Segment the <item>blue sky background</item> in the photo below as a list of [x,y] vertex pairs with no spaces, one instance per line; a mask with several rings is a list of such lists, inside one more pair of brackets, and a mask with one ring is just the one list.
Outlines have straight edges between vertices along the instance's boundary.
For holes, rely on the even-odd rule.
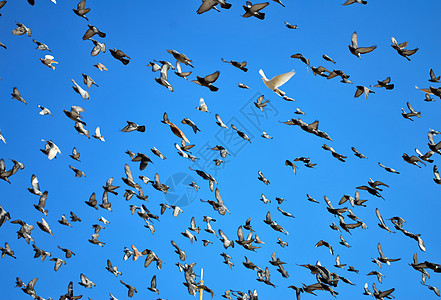
[[[13,166],[9,158],[23,162],[27,167],[10,178],[12,183],[0,182],[2,194],[0,205],[11,214],[11,220],[21,219],[36,227],[32,234],[38,247],[66,260],[67,264],[54,273],[53,262],[34,259],[32,247],[16,237],[19,226],[8,222],[0,228],[0,244],[9,243],[17,258],[1,258],[1,299],[29,299],[14,284],[16,276],[27,282],[37,276],[36,294],[57,299],[66,292],[69,281],[73,281],[75,294],[84,294],[83,298],[106,299],[110,292],[120,299],[127,299],[127,289],[119,283],[120,279],[138,288],[137,298],[155,299],[156,295],[146,289],[155,274],[161,299],[193,299],[182,284],[184,276],[175,265],[179,259],[169,241],[174,240],[187,254],[187,263],[196,262],[195,272],[204,267],[204,283],[214,291],[216,300],[227,289],[247,291],[257,289],[260,299],[295,298],[295,293],[286,286],[315,283],[315,276],[297,264],[313,264],[319,259],[324,266],[357,284],[353,287],[340,282],[337,289],[340,299],[360,299],[364,283],[376,283],[380,290],[395,288],[396,299],[434,299],[434,293],[419,283],[422,276],[408,265],[416,251],[420,261],[441,262],[439,235],[439,187],[433,181],[432,164],[420,169],[403,162],[402,153],[413,155],[415,147],[427,152],[427,133],[430,128],[439,130],[439,101],[424,103],[424,94],[413,86],[429,87],[429,68],[441,75],[437,31],[440,24],[437,13],[441,8],[439,1],[371,1],[366,5],[341,6],[344,1],[284,1],[286,9],[273,1],[265,10],[266,20],[241,18],[243,2],[232,2],[232,9],[196,14],[201,1],[88,1],[90,23],[75,15],[76,1],[60,1],[55,5],[47,0],[39,0],[33,8],[24,1],[11,1],[1,11],[0,39],[9,49],[1,49],[0,91],[2,95],[0,129],[7,142],[0,147],[8,169]],[[184,213],[175,218],[169,209],[155,224],[156,232],[152,235],[140,217],[130,214],[129,205],[145,205],[154,213],[159,215],[160,203],[167,203],[162,193],[138,181],[149,198],[147,203],[134,198],[127,203],[122,196],[126,187],[122,181],[125,163],[129,164],[135,178],[142,174],[152,179],[157,172],[163,182],[178,172],[190,175],[201,188],[190,205],[183,207]],[[366,184],[369,178],[388,183],[383,193],[384,201],[361,190],[362,199],[368,199],[367,208],[357,207],[352,211],[368,225],[368,230],[357,229],[343,235],[352,248],[339,245],[339,233],[330,229],[328,225],[339,220],[328,213],[323,198],[326,194],[335,206],[344,194],[354,195],[355,187]],[[166,49],[174,49],[191,57],[195,68],[183,67],[184,71],[193,71],[190,79],[220,71],[217,94],[169,73],[170,82],[176,91],[172,93],[153,80],[160,75],[145,66],[154,59],[176,62]],[[236,229],[251,216],[253,228],[265,244],[253,254],[239,246],[225,250],[218,238],[202,230],[194,244],[181,235],[194,215],[198,227],[205,228],[204,214],[217,219],[212,225],[215,230],[222,229],[230,239],[237,239]],[[88,23],[107,33],[106,47],[121,49],[133,59],[126,67],[107,53],[91,57],[92,42],[81,40]],[[374,209],[378,207],[385,220],[398,215],[407,221],[404,228],[413,233],[420,233],[428,251],[422,252],[415,241],[400,233],[390,234],[378,227]],[[178,155],[173,145],[180,142],[160,120],[165,111],[195,146],[193,153],[200,158],[198,166]],[[221,216],[201,200],[215,199],[206,182],[189,170],[189,166],[203,168],[217,179],[220,192],[231,214]],[[78,135],[63,111],[73,105],[85,107],[83,115],[91,134],[98,125],[106,143]],[[289,57],[300,52],[314,65],[343,70],[355,84],[348,85],[314,75],[299,61]],[[101,200],[103,186],[109,177],[115,177],[115,184],[121,185],[118,196],[109,195],[113,211],[95,210],[83,204],[94,191]],[[258,72],[261,67],[269,78],[294,69],[297,74],[281,88],[297,102],[287,102],[265,87]],[[139,249],[152,249],[164,262],[162,270],[143,266],[143,259],[123,261],[123,249],[133,244]],[[319,128],[333,137],[331,142],[278,122],[299,117],[293,113],[297,107],[307,113],[301,119],[309,123],[320,120]],[[46,217],[33,208],[39,198],[27,192],[32,174],[37,174],[41,189],[49,191]],[[226,164],[216,169],[201,156],[213,153],[205,149],[221,144],[233,153]],[[395,85],[395,90],[375,89],[368,99],[353,97],[357,85],[371,85],[389,76]],[[269,267],[276,289],[256,281],[256,272],[243,268],[244,255],[262,268]],[[71,78],[82,84],[82,72],[90,75],[100,86],[89,89],[91,99],[87,102],[71,89]],[[348,51],[353,31],[357,31],[360,46],[378,45],[377,49],[359,59]],[[46,67],[38,59],[49,53],[36,50],[32,39],[46,43],[59,63],[54,71]],[[100,215],[112,222],[100,234],[100,240],[107,244],[102,248],[87,242]],[[390,47],[392,35],[400,42],[409,41],[409,49],[420,48],[409,62]],[[147,154],[154,161],[143,172],[124,152],[128,150]],[[231,129],[223,129],[214,124],[217,112],[228,126],[234,124],[250,136],[252,143],[242,142]],[[309,156],[317,168],[308,169],[298,162],[297,176],[283,163],[298,156]],[[63,152],[50,162],[39,150],[45,146],[41,139],[53,140]],[[380,269],[369,258],[378,256],[378,241],[386,256],[402,260]],[[262,222],[267,211],[291,234],[285,236],[274,231]],[[268,262],[274,250],[291,276],[286,280]],[[412,122],[399,115],[408,100],[423,117]],[[68,215],[71,210],[84,220],[70,228],[57,224],[62,214]],[[146,126],[146,132],[121,133],[127,119]],[[17,20],[32,29],[32,37],[11,35]],[[348,157],[346,164],[339,161],[321,148],[324,142]],[[336,254],[340,255],[341,261],[360,270],[360,275],[334,268]],[[263,114],[251,104],[261,93],[271,102]],[[221,58],[248,62],[249,71],[245,73],[223,62]],[[89,291],[78,285],[82,272],[98,285]],[[36,224],[43,216],[50,225],[56,238],[41,231]],[[295,215],[295,219],[286,218],[277,211],[276,196],[288,199],[279,207]],[[107,258],[124,273],[117,278],[105,270]],[[195,135],[189,127],[179,122],[186,117],[195,122],[202,131]],[[313,247],[322,238],[334,246],[334,257],[326,249]],[[15,85],[29,105],[9,99]],[[229,253],[235,265],[232,270],[222,262],[221,252]],[[200,96],[204,98],[211,113],[196,111]],[[373,276],[365,276],[374,269],[386,275],[381,285]],[[400,171],[400,175],[388,173],[377,165],[379,161]],[[54,116],[39,116],[37,104],[50,108]],[[81,162],[75,162],[68,156],[74,146],[81,154]],[[87,173],[87,178],[75,178],[69,164]],[[57,246],[71,249],[77,255],[67,260]],[[256,179],[259,169],[272,183],[267,186]],[[149,152],[152,147],[158,148],[167,158],[163,161]],[[431,277],[427,284],[440,286],[439,276],[430,271]],[[366,161],[352,155],[352,145],[367,156]],[[102,62],[110,71],[102,73],[92,65]],[[320,57],[326,53],[338,63],[334,66]],[[299,31],[285,28],[284,21],[299,25]],[[285,249],[276,244],[278,236],[290,244]],[[265,204],[258,200],[263,192],[273,203]],[[275,138],[269,141],[260,137],[262,129]],[[307,192],[321,203],[316,205],[306,200]],[[238,89],[237,82],[246,83],[252,90]],[[203,247],[201,239],[210,239],[214,244]],[[186,192],[185,185],[175,191],[179,196]],[[328,293],[318,292],[322,299],[332,298]],[[435,164],[439,164],[439,156],[434,154]]]

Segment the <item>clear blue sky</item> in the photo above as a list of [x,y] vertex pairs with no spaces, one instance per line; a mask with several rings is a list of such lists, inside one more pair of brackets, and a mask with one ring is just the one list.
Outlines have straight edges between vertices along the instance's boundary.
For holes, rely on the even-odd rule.
[[[421,274],[408,265],[416,251],[420,260],[441,263],[439,232],[440,187],[433,182],[432,163],[420,169],[403,161],[402,153],[414,154],[414,147],[427,152],[427,133],[430,128],[441,130],[439,119],[440,101],[424,102],[424,94],[414,87],[439,86],[428,81],[430,68],[440,75],[438,31],[441,5],[438,1],[371,1],[366,5],[341,6],[344,1],[284,1],[285,8],[271,0],[264,20],[242,18],[244,3],[234,1],[231,9],[195,14],[202,1],[87,1],[89,22],[73,14],[78,2],[39,0],[33,8],[25,0],[9,1],[0,11],[0,39],[8,48],[1,48],[0,88],[2,95],[0,129],[8,144],[0,143],[1,155],[8,169],[12,167],[11,158],[23,162],[27,167],[10,178],[12,184],[0,181],[0,205],[11,214],[11,220],[21,219],[35,226],[32,235],[39,247],[68,262],[55,273],[49,257],[43,262],[33,258],[32,246],[16,236],[20,226],[6,222],[0,229],[0,247],[7,241],[17,257],[0,259],[2,278],[0,282],[1,299],[31,299],[14,285],[16,276],[27,282],[37,276],[36,294],[57,299],[67,291],[68,282],[73,281],[75,294],[82,294],[84,299],[108,299],[109,292],[121,299],[127,299],[127,289],[119,283],[120,279],[136,287],[139,293],[133,299],[156,299],[156,294],[146,290],[155,274],[160,297],[166,299],[192,299],[183,283],[185,277],[174,264],[180,260],[169,240],[174,240],[187,254],[186,263],[196,262],[195,271],[204,268],[204,283],[214,291],[216,300],[228,289],[245,291],[256,289],[260,299],[295,298],[295,293],[288,286],[315,283],[315,276],[297,264],[313,264],[318,260],[331,271],[351,280],[356,286],[338,283],[339,299],[361,299],[365,281],[383,290],[394,288],[396,299],[433,299],[435,294],[420,284]],[[327,212],[323,197],[327,195],[335,207],[344,194],[354,195],[357,186],[366,185],[369,178],[389,184],[382,193],[384,201],[361,190],[361,199],[368,199],[367,207],[356,207],[353,212],[367,224],[368,230],[357,229],[343,234],[351,249],[338,244],[340,233],[328,228],[337,219]],[[193,59],[194,70],[184,65],[184,71],[193,71],[189,80],[220,70],[216,93],[169,73],[173,93],[154,82],[159,75],[145,66],[154,59],[176,62],[166,49],[175,49]],[[253,228],[265,244],[253,254],[239,246],[225,250],[218,238],[202,230],[193,244],[180,234],[188,227],[192,215],[201,229],[207,228],[202,220],[205,215],[218,219],[212,224],[213,230],[221,229],[231,239],[237,239],[236,229],[251,216]],[[182,207],[184,213],[175,218],[168,209],[154,224],[157,231],[152,235],[140,217],[130,214],[129,205],[145,205],[154,213],[159,215],[160,205],[184,195],[193,202]],[[111,47],[123,50],[132,60],[126,67],[108,53],[91,57],[92,42],[81,40],[88,23],[107,33],[107,38],[94,37]],[[406,220],[404,229],[421,235],[428,251],[422,252],[415,241],[400,233],[390,234],[378,227],[374,208],[379,208],[385,220],[398,215]],[[178,155],[173,144],[181,141],[161,122],[164,111],[195,146],[192,153],[200,158],[197,165]],[[198,199],[215,200],[206,182],[188,167],[203,169],[213,175],[230,214],[222,216]],[[63,112],[74,104],[85,108],[83,116],[91,135],[98,125],[106,141],[102,142],[79,135]],[[343,70],[355,84],[343,84],[336,78],[329,80],[312,74],[303,63],[289,56],[299,52],[311,60],[311,65]],[[111,176],[120,187],[118,196],[109,194],[113,212],[101,209],[97,211],[83,204],[94,191],[100,203],[104,183]],[[297,73],[281,89],[297,102],[286,102],[264,85],[258,72],[261,67],[269,78],[294,69]],[[123,249],[133,244],[140,250],[152,249],[164,262],[160,271],[153,265],[145,269],[142,261],[123,260]],[[304,132],[298,127],[279,123],[299,116],[294,114],[296,107],[307,113],[301,119],[309,123],[320,120],[319,128],[332,136],[332,142]],[[129,164],[135,178],[149,197],[147,203],[133,197],[128,203],[122,196],[127,187],[122,181],[125,163]],[[32,174],[37,174],[41,189],[49,192],[47,203],[48,218],[33,208],[39,197],[27,192]],[[177,181],[170,198],[137,179],[140,174],[152,178],[158,172],[162,182]],[[389,76],[396,88],[390,91],[374,88],[368,99],[353,98],[357,85],[373,85]],[[243,267],[244,255],[261,268],[268,266],[276,289],[257,281],[256,273]],[[99,86],[90,88],[90,100],[86,101],[71,89],[73,79],[84,88],[81,73],[89,74]],[[377,49],[359,59],[348,51],[353,31],[357,31],[360,46],[378,45]],[[32,39],[46,43],[59,63],[52,71],[39,61],[47,53],[36,49]],[[409,41],[408,49],[420,48],[409,62],[390,47],[392,35],[400,42]],[[100,215],[110,221],[98,238],[107,244],[102,248],[87,242]],[[154,161],[143,171],[125,154],[126,150],[145,153]],[[297,175],[283,163],[298,156],[308,156],[318,166],[310,170],[297,161]],[[63,153],[51,161],[38,150],[45,146],[41,139],[54,141]],[[219,144],[233,152],[219,168],[211,160],[220,156],[206,149]],[[378,257],[378,241],[386,256],[402,260],[379,269],[370,257]],[[229,126],[233,124],[249,136],[252,143],[244,142],[231,130],[216,126],[215,113]],[[268,263],[274,250],[291,276],[286,280]],[[289,232],[288,236],[276,232],[262,222],[267,211]],[[400,115],[408,100],[423,116],[411,123]],[[68,217],[71,210],[83,220],[70,228],[57,223],[63,213]],[[128,119],[146,127],[146,132],[121,133]],[[11,35],[17,21],[32,29],[32,37]],[[321,148],[324,142],[349,158],[341,163]],[[223,62],[220,58],[249,62],[247,74]],[[333,267],[337,253],[341,261],[361,271],[357,274]],[[251,103],[262,93],[270,102],[262,113]],[[56,238],[41,231],[36,224],[43,216],[49,224]],[[81,272],[98,285],[90,290],[79,286]],[[279,207],[295,215],[295,220],[278,213],[275,197],[288,199]],[[105,270],[107,258],[124,274],[117,278]],[[190,118],[202,130],[195,135],[189,126],[180,123],[183,118]],[[13,87],[17,87],[28,105],[10,99]],[[185,189],[192,177],[201,188],[196,195]],[[196,111],[200,96],[204,98],[211,113]],[[334,257],[325,247],[313,247],[322,238],[334,247]],[[222,252],[229,253],[235,265],[232,270],[223,263]],[[367,274],[375,269],[386,276],[381,284]],[[441,287],[439,275],[430,271],[431,277],[427,284]],[[37,104],[49,108],[54,116],[39,116]],[[71,249],[77,255],[67,260],[57,246]],[[81,163],[69,158],[73,146],[81,153]],[[402,174],[392,174],[377,166],[378,161],[397,170]],[[88,177],[75,178],[69,164],[83,171]],[[272,183],[266,186],[256,178],[259,169]],[[168,159],[162,161],[149,151],[157,147]],[[369,158],[362,160],[352,155],[352,145]],[[92,65],[102,62],[110,71],[101,72]],[[290,244],[285,249],[276,244],[278,236]],[[306,200],[307,192],[321,203],[316,205]],[[285,27],[284,20],[301,28],[293,31]],[[270,140],[259,137],[263,130],[275,138]],[[322,59],[325,53],[336,61],[335,65]],[[273,202],[268,204],[259,201],[262,193]],[[247,84],[252,90],[238,89],[237,82]],[[328,293],[317,291],[321,299],[332,298]],[[203,248],[202,239],[210,239],[213,244]],[[434,164],[440,165],[439,155],[433,154]],[[313,297],[303,293],[304,300]]]

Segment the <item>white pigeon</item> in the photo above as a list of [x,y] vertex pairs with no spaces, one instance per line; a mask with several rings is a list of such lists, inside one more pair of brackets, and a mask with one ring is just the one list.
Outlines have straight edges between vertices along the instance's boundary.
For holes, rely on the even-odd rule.
[[47,108],[44,107],[40,105],[36,105],[42,110],[38,113],[41,115],[52,115],[51,111]]
[[282,91],[277,88],[279,87],[286,83],[295,73],[295,71],[293,70],[287,73],[281,74],[274,77],[270,80],[268,80],[264,73],[262,69],[260,69],[259,72],[260,76],[261,75],[265,85],[279,95],[283,97],[286,93]]
[[73,89],[79,94],[80,94],[83,99],[87,100],[91,99],[90,98],[88,91],[86,91],[79,86],[74,80],[75,79],[71,79],[71,80],[73,83],[74,84]]
[[95,130],[95,135],[91,136],[101,141],[105,142],[105,140],[103,136],[101,135],[100,131],[100,127],[97,127]]
[[200,98],[199,103],[199,107],[196,107],[196,109],[201,111],[204,112],[209,112],[208,109],[208,108],[203,98]]
[[110,222],[103,217],[102,216],[97,220],[102,222],[106,225],[110,224]]
[[57,145],[52,141],[51,140],[47,141],[43,139],[41,139],[41,141],[46,142],[45,149],[41,149],[42,152],[47,155],[49,160],[51,160],[56,157],[57,153],[61,154],[61,152]]

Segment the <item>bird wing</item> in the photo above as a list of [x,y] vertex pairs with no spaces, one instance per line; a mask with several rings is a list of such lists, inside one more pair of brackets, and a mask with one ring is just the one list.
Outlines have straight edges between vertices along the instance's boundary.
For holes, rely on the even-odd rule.
[[3,158],[1,159],[0,160],[0,172],[4,172],[5,170],[5,162]]
[[74,113],[78,114],[79,115],[80,113],[85,111],[85,109],[79,106],[71,106],[71,112]]
[[182,73],[181,66],[179,62],[180,61],[176,61],[176,67],[177,73]]
[[408,41],[405,41],[405,42],[398,44],[399,49],[400,48],[404,48],[408,45]]
[[31,179],[31,183],[32,187],[34,190],[38,190],[38,191],[40,190],[39,183],[38,179],[37,179],[36,175],[32,175]]
[[361,47],[357,48],[357,51],[361,54],[363,54],[371,52],[378,47],[375,44],[374,46],[366,47]]
[[280,87],[281,86],[287,82],[295,73],[295,71],[294,70],[290,71],[290,72],[278,75],[272,78],[269,82],[276,88]]
[[48,158],[49,160],[53,160],[51,159],[55,158],[56,154],[59,153],[61,154],[61,152],[59,148],[52,142],[52,146],[49,151]]
[[429,94],[433,94],[433,93],[430,88],[419,88],[419,87],[415,85],[415,88],[420,90],[424,92]]
[[164,113],[163,116],[163,121],[165,124],[169,124],[170,123],[168,115],[165,111]]
[[106,190],[105,192],[104,190],[102,198],[102,203],[105,204],[109,204],[108,198],[108,194]]
[[126,175],[129,180],[133,181],[133,177],[129,166],[128,164],[125,164],[125,167],[124,167]]
[[382,251],[381,245],[382,244],[378,243],[377,248],[381,258],[385,258],[385,257]]
[[191,228],[196,228],[195,218],[193,217],[192,216],[191,223]]
[[156,276],[155,274],[152,278],[151,282],[151,286],[152,288],[156,288]]
[[392,47],[394,48],[399,47],[398,44],[398,43],[394,37],[391,37]]
[[403,49],[401,53],[406,56],[410,56],[416,53],[419,49],[420,48],[416,48],[416,49],[409,50],[405,49]]
[[436,165],[434,165],[433,170],[434,175],[437,180],[440,180],[441,179],[440,175],[438,171],[438,169]]
[[38,278],[35,278],[33,279],[28,283],[27,288],[33,290],[37,281],[38,281]]
[[19,88],[14,87],[13,89],[13,93],[18,97],[21,97],[21,95],[18,89]]
[[216,188],[215,193],[215,197],[220,205],[224,205],[224,203],[221,196],[219,191],[218,188]]
[[259,74],[263,77],[264,81],[268,81],[267,77],[265,75],[263,70],[261,68],[259,71]]
[[239,226],[238,231],[237,229],[237,233],[239,241],[244,241],[243,229],[242,226]]
[[179,249],[179,248],[177,244],[172,240],[171,239],[171,243],[178,251]]
[[114,178],[112,177],[110,178],[106,181],[106,186],[109,187],[107,186],[112,186]]
[[267,222],[271,222],[271,214],[269,210],[266,215],[266,220]]
[[407,106],[409,109],[411,113],[416,113],[416,112],[413,108],[409,102],[407,102]]
[[385,225],[384,222],[383,218],[380,213],[380,211],[377,207],[375,210],[375,214],[377,215],[378,220],[380,220],[381,225],[384,225],[382,226],[386,227],[386,223]]
[[200,14],[201,14],[209,10],[217,4],[214,0],[203,0],[203,2],[199,8],[198,7],[197,13]]
[[204,77],[204,80],[209,83],[211,83],[215,82],[218,78],[220,74],[220,71],[217,71],[213,73]]
[[270,2],[266,2],[264,3],[260,3],[252,5],[249,9],[250,14],[251,13],[255,13],[261,10],[270,4],[268,3]]
[[77,10],[85,9],[86,4],[86,0],[82,0],[78,3],[77,8]]
[[167,62],[168,63],[164,63],[161,68],[160,72],[161,74],[161,78],[166,81],[168,81],[168,71],[170,68],[171,64]]
[[352,45],[354,48],[358,48],[358,39],[357,34],[355,31],[352,35],[351,39]]
[[258,97],[256,101],[256,102],[259,106],[260,103],[261,105],[264,99],[264,95],[262,95]]
[[355,0],[348,0],[342,5],[346,5],[344,6],[352,4],[356,2]]
[[156,173],[154,178],[155,182],[155,184],[161,185],[159,184],[161,184],[160,180],[159,175],[160,174]]
[[391,79],[392,78],[388,77],[386,79],[381,82],[385,84],[386,84],[390,83]]

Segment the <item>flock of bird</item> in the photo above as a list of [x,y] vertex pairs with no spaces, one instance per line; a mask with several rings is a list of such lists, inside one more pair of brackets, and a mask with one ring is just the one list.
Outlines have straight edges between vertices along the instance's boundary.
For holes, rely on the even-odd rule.
[[[173,188],[161,181],[160,176],[157,172],[152,180],[142,174],[137,178],[133,176],[129,162],[139,163],[139,170],[143,171],[158,160],[166,160],[164,154],[154,146],[150,151],[158,158],[152,159],[145,153],[137,153],[127,150],[128,162],[124,164],[124,175],[116,186],[112,176],[104,184],[100,204],[94,191],[86,202],[80,218],[74,211],[69,211],[69,219],[64,213],[58,221],[59,225],[47,221],[50,212],[45,208],[49,191],[40,188],[38,174],[33,174],[28,190],[39,203],[32,206],[43,215],[36,223],[39,229],[55,238],[53,228],[57,226],[74,227],[73,223],[91,221],[84,218],[94,210],[113,212],[109,194],[116,196],[125,188],[123,198],[128,201],[135,197],[143,203],[127,205],[132,215],[140,217],[145,227],[154,235],[160,217],[171,209],[173,217],[182,218],[183,208],[173,204],[148,202],[149,197],[144,191],[150,185],[159,193],[167,194]],[[214,243],[207,238],[219,239],[225,250],[220,255],[229,269],[242,268],[233,262],[234,248],[240,246],[245,250],[257,253],[261,247],[277,247],[262,241],[253,227],[251,217],[237,227],[237,238],[219,228],[224,215],[238,213],[228,209],[229,198],[225,203],[221,196],[222,184],[206,171],[190,167],[199,180],[185,183],[197,191],[205,180],[209,190],[214,193],[214,200],[199,200],[212,208],[219,218],[214,218],[207,215],[200,218],[191,217],[188,228],[181,228],[181,235],[190,241],[189,249],[200,242],[205,248]],[[271,281],[270,268],[275,267],[284,279],[290,276],[285,266],[289,257],[280,258],[274,250],[269,261],[270,266],[257,266],[246,255],[242,263],[245,268],[254,272],[259,283],[252,289],[244,287],[244,291],[230,289],[222,290],[210,280],[205,285],[194,269],[197,263],[188,261],[186,252],[180,247],[186,242],[171,240],[170,252],[174,251],[177,255],[176,259],[167,258],[168,264],[176,263],[176,271],[182,273],[183,284],[191,296],[203,291],[219,299],[258,299],[259,285],[263,284],[279,289],[285,288]],[[327,212],[339,221],[330,225],[331,229],[339,232],[341,246],[351,248],[343,233],[351,235],[358,230],[367,230],[367,225],[355,214],[354,209],[367,206],[360,193],[384,199],[381,192],[390,185],[370,178],[366,185],[358,186],[354,196],[344,195],[335,208],[328,196],[323,196]],[[296,286],[287,284],[299,300],[303,292],[315,295],[320,291],[336,297],[341,284],[355,285],[343,273],[344,269],[352,276],[361,276],[355,265],[346,267],[341,256],[336,254],[334,270],[318,261],[298,265],[311,271],[312,276],[306,280],[315,282]],[[18,225],[17,238],[24,239],[23,246],[33,250],[34,257],[53,262],[55,273],[69,263],[78,250],[63,248],[43,250],[37,244],[32,235],[35,226],[15,217],[18,213],[10,203],[1,202],[7,209],[0,206],[0,228],[7,223]],[[153,60],[146,65],[155,73],[160,72],[154,79],[160,86],[175,92],[168,75],[171,68],[181,80],[189,80],[193,72],[182,68],[195,69],[196,63],[184,53],[168,48],[168,60]],[[38,290],[38,277],[32,278],[32,274],[24,274],[16,278],[16,287],[34,299],[80,299],[88,292],[76,286],[73,280],[67,283],[67,292],[62,295],[49,295],[50,291]],[[441,141],[435,142],[435,136],[441,132],[430,129],[428,133],[428,148],[422,152],[416,148],[416,155],[402,154],[403,161],[420,168],[424,165],[433,164],[434,183],[441,186],[441,178],[434,160],[437,155],[441,155]],[[165,112],[160,122],[169,127],[179,143],[173,143],[178,155],[193,163],[199,158],[191,152],[193,147],[182,126]],[[283,208],[284,198],[276,197],[280,214],[276,217],[269,210],[262,221],[277,234],[277,243],[281,248],[289,247],[288,242],[283,240],[289,233],[275,218],[296,218],[295,214]],[[420,251],[426,251],[426,247],[420,234],[411,233],[405,229],[405,222],[403,218],[395,216],[385,221],[377,207],[375,211],[379,221],[378,226],[389,233],[399,232],[416,241]],[[415,252],[410,267],[421,274],[421,283],[440,297],[440,291],[434,286],[426,283],[432,273],[441,273],[441,264],[429,261],[419,262]],[[145,269],[154,263],[159,271],[164,261],[151,249],[138,250],[135,243],[123,249],[123,260],[144,258]],[[295,101],[280,89],[296,74],[293,70],[268,79],[261,68],[259,73],[265,86],[281,99],[288,101]],[[91,55],[95,57],[107,52],[106,34],[90,23],[82,39],[93,42]],[[24,172],[26,161],[24,156],[8,166],[6,158],[0,158],[0,177],[5,183],[14,184],[14,178]],[[353,84],[342,70],[330,70],[323,66],[314,67],[303,54],[297,53],[290,57],[300,60],[316,75],[330,79],[339,76],[344,84]],[[63,112],[70,119],[77,133],[91,139],[90,134],[82,114],[86,110],[76,104]],[[376,275],[379,284],[383,284],[382,264],[391,265],[402,258],[390,258],[383,253],[390,253],[392,249],[384,249],[377,243],[378,257],[371,260],[379,268],[369,272],[366,276]],[[279,123],[299,126],[303,131],[332,142],[330,135],[319,129],[319,121],[308,123],[299,118],[293,118]],[[147,289],[154,294],[160,295],[161,283],[155,274],[144,286],[133,286],[121,279],[120,284],[126,288],[128,297],[133,297],[142,289]],[[387,286],[381,290],[373,282],[370,288],[367,282],[359,293],[379,299],[392,299],[395,288]],[[109,220],[101,216],[98,224],[92,224],[90,244],[106,248],[106,240],[100,237],[100,230],[111,228]],[[84,86],[72,79],[73,90],[85,100],[90,100],[89,89],[100,86],[88,75],[82,73]],[[216,71],[210,74],[204,74],[190,81],[215,92],[223,88],[215,85],[222,72]],[[360,85],[356,86],[354,98],[364,95],[365,99],[377,88],[395,89],[389,77],[369,87]],[[265,20],[265,13],[261,11],[271,3],[252,3],[248,0],[244,6],[244,18],[255,17],[260,20]],[[233,5],[223,0],[204,0],[197,10],[197,14],[207,13],[211,10],[230,9]],[[357,33],[353,32],[348,52],[360,58],[374,51],[378,46],[359,47]],[[246,132],[232,124],[225,124],[216,112],[214,123],[224,130],[232,129],[246,143],[254,143]],[[53,140],[42,140],[41,152],[50,160],[57,158],[62,152]],[[398,43],[393,36],[391,47],[409,62],[418,49],[406,49],[408,42]],[[310,157],[297,157],[292,160],[286,159],[285,164],[297,174],[297,164],[303,163],[306,168],[315,168],[317,164],[312,162]],[[86,173],[72,164],[81,162],[79,151],[75,146],[69,156],[72,160],[68,165],[76,177],[86,177]],[[220,154],[212,163],[219,167],[229,155],[228,145],[217,145],[210,148]],[[128,121],[120,132],[146,132],[146,125]],[[90,11],[85,0],[81,0],[72,11],[89,22],[87,15]],[[3,259],[19,259],[8,241],[4,241],[4,247],[0,247]],[[131,63],[131,58],[121,50],[109,49],[110,54],[124,65]],[[441,88],[431,87],[419,89],[425,93],[426,101],[435,101],[432,96],[441,98]],[[121,263],[108,260],[105,269],[116,277],[125,278],[117,266]],[[412,122],[414,117],[421,118],[421,112],[416,110],[407,102],[408,113],[402,108],[402,116]],[[32,36],[32,29],[19,22],[11,34]],[[81,272],[78,285],[92,290],[97,285]],[[344,163],[348,157],[338,152],[331,146],[323,144],[322,148],[330,152],[333,157]],[[219,59],[244,72],[248,71],[247,62]],[[26,105],[30,104],[16,87],[12,87],[11,98]],[[41,63],[55,71],[57,63],[53,55],[45,55]],[[339,251],[323,238],[316,243],[314,247],[327,247],[332,256]],[[269,102],[266,97],[260,96],[254,103],[256,109],[264,112]],[[185,117],[180,123],[189,126],[195,135],[203,128]],[[255,179],[269,186],[271,182],[260,169]],[[91,137],[101,142],[106,141],[98,126]],[[202,97],[196,109],[201,112],[210,112],[207,105]],[[38,50],[52,52],[46,44],[33,39]],[[440,78],[430,69],[428,82],[439,83]],[[38,105],[42,116],[53,116],[49,108]],[[353,154],[360,159],[369,158],[353,146]],[[390,173],[399,174],[399,172],[378,162],[379,167]],[[8,131],[0,132],[0,140],[7,146]],[[367,1],[349,0],[342,5],[359,4],[366,5]],[[200,234],[201,228],[197,225],[201,219],[205,224],[205,236]],[[1,12],[8,13],[6,1],[0,1]],[[335,61],[325,53],[322,59],[334,65]],[[101,71],[108,71],[101,62],[94,65]],[[272,203],[263,193],[260,200],[265,204]],[[322,203],[308,194],[306,200],[315,203]],[[284,22],[289,29],[298,29],[298,26]],[[238,88],[251,89],[247,84],[239,83]],[[295,115],[306,115],[301,109],[296,108]],[[264,130],[261,138],[272,139]],[[272,0],[284,7],[280,0]],[[110,292],[110,299],[118,299]],[[35,5],[34,1],[28,0],[30,5]],[[6,50],[8,45],[1,44]],[[390,229],[391,224],[396,232]]]

